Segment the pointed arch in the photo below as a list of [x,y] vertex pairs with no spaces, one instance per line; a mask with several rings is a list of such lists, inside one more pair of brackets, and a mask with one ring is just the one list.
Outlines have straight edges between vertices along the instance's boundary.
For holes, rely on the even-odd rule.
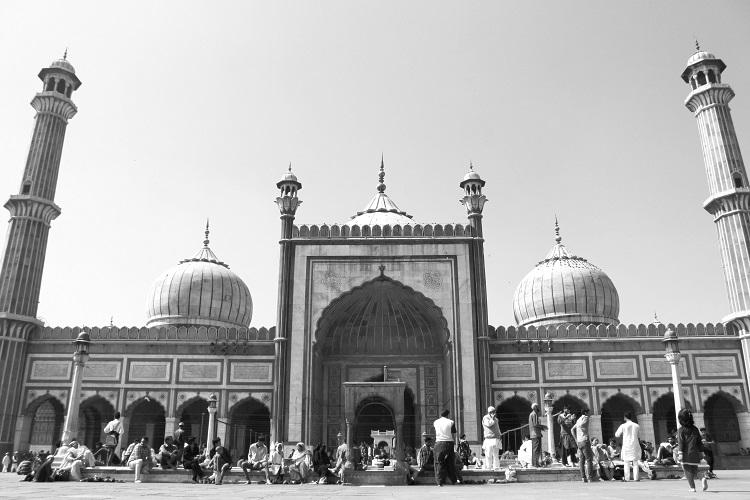
[[165,436],[166,414],[165,408],[157,399],[144,396],[134,401],[127,406],[125,412],[127,418],[128,430],[127,428],[128,439],[132,441],[145,436],[149,438],[152,447],[157,447],[162,444]]
[[31,446],[38,446],[48,450],[53,450],[55,444],[62,434],[62,430],[64,421],[64,405],[55,397],[49,394],[45,394],[36,398],[29,403],[25,409],[24,414],[30,417],[30,422],[31,426],[28,432],[28,441]]
[[741,401],[725,391],[719,390],[710,395],[704,402],[704,419],[707,431],[717,442],[737,442],[741,440],[741,433],[739,423],[737,417],[737,412],[747,411]]
[[107,422],[113,418],[115,409],[111,402],[100,395],[96,394],[89,397],[80,403],[79,407],[78,428],[77,436],[79,441],[91,449],[95,448],[95,443],[103,440],[103,429]]
[[270,434],[270,410],[266,404],[251,396],[238,401],[229,408],[229,413],[226,445],[230,450],[231,456],[245,456],[251,443],[262,437],[267,441]]
[[448,324],[440,309],[431,299],[398,281],[383,274],[350,290],[332,301],[323,311],[316,325],[315,338],[316,349],[328,355],[346,353],[369,354],[414,354],[441,353],[449,338]]
[[605,400],[601,407],[601,425],[603,442],[607,442],[610,438],[614,437],[615,432],[619,426],[623,423],[623,417],[627,412],[631,412],[637,421],[637,416],[645,413],[640,403],[631,397],[618,391]]

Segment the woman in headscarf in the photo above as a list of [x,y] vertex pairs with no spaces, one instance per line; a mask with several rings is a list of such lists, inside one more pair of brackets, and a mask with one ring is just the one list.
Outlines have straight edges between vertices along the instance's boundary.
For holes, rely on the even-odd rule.
[[[678,433],[678,459],[681,463],[684,472],[690,488],[689,492],[695,492],[695,479],[698,473],[698,466],[702,457],[703,448],[702,439],[700,432],[694,424],[694,420],[691,411],[684,407],[678,414],[678,419],[680,426]],[[706,491],[708,487],[708,482],[705,474],[701,481],[703,491]]]
[[311,454],[309,450],[306,450],[305,444],[302,442],[298,442],[290,457],[292,461],[289,467],[290,479],[293,484],[297,484],[301,482],[307,482],[311,473]]

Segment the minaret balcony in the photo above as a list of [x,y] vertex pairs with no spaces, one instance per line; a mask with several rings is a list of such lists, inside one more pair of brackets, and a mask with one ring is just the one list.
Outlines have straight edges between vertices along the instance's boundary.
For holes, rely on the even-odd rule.
[[746,187],[741,187],[719,192],[707,198],[702,207],[708,212],[714,216],[714,222],[731,214],[741,212],[750,212],[750,188]]
[[718,83],[709,83],[701,86],[690,92],[684,103],[689,110],[697,114],[708,107],[722,104],[726,105],[734,98],[735,94],[733,90],[728,84]]
[[50,222],[59,216],[62,213],[60,207],[50,200],[34,196],[26,195],[12,195],[4,206],[10,213],[12,218],[25,218],[37,221],[49,226]]

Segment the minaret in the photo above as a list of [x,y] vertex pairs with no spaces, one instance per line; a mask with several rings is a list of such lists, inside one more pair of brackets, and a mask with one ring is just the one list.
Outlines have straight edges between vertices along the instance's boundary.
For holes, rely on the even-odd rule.
[[302,185],[292,171],[290,163],[288,170],[276,185],[280,192],[276,200],[280,213],[281,223],[277,323],[275,343],[275,354],[276,360],[274,373],[275,390],[273,400],[271,438],[273,442],[287,441],[286,429],[287,425],[285,402],[288,394],[288,341],[291,331],[291,313],[292,283],[294,256],[294,248],[292,244],[292,229],[297,208],[302,202],[298,197],[298,191],[302,189]]
[[16,419],[19,410],[21,378],[24,372],[27,340],[31,331],[42,324],[36,317],[50,222],[60,214],[60,209],[54,202],[54,198],[65,132],[68,120],[76,114],[77,109],[71,98],[72,92],[78,89],[81,84],[72,65],[67,62],[67,50],[64,56],[40,71],[39,76],[43,83],[41,92],[37,93],[30,104],[36,110],[35,123],[27,160],[18,194],[12,195],[4,206],[11,212],[0,274],[0,350],[2,357],[0,370],[0,453],[12,450]]
[[685,104],[695,115],[698,125],[710,195],[704,203],[704,207],[713,217],[717,227],[731,313],[721,321],[733,323],[737,328],[742,342],[746,368],[750,368],[750,251],[750,191],[747,177],[728,104],[735,95],[730,85],[721,82],[722,73],[727,66],[713,54],[701,50],[696,41],[696,51],[688,60],[681,78],[692,87]]
[[470,225],[473,229],[470,259],[472,282],[473,325],[475,332],[475,337],[477,385],[477,415],[484,415],[488,406],[493,404],[491,389],[492,377],[489,348],[487,295],[485,261],[484,256],[482,218],[483,207],[488,199],[481,193],[485,183],[470,163],[469,170],[459,185],[464,191],[464,196],[459,200],[466,208]]

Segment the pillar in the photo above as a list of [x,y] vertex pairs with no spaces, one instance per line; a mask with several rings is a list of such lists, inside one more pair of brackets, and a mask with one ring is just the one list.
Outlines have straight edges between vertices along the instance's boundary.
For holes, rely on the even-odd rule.
[[636,416],[640,430],[640,439],[645,440],[643,441],[651,442],[658,446],[658,443],[655,443],[655,435],[653,423],[653,415],[649,413],[643,413]]
[[591,439],[598,438],[601,443],[603,438],[602,434],[601,417],[600,415],[591,414],[589,417],[589,435]]
[[175,417],[165,417],[165,440],[167,436],[173,436],[175,429]]
[[78,431],[78,418],[80,403],[80,398],[82,378],[85,365],[85,357],[79,353],[74,354],[74,363],[73,378],[64,426],[63,434],[61,439],[63,443],[67,443],[73,438],[75,438]]

